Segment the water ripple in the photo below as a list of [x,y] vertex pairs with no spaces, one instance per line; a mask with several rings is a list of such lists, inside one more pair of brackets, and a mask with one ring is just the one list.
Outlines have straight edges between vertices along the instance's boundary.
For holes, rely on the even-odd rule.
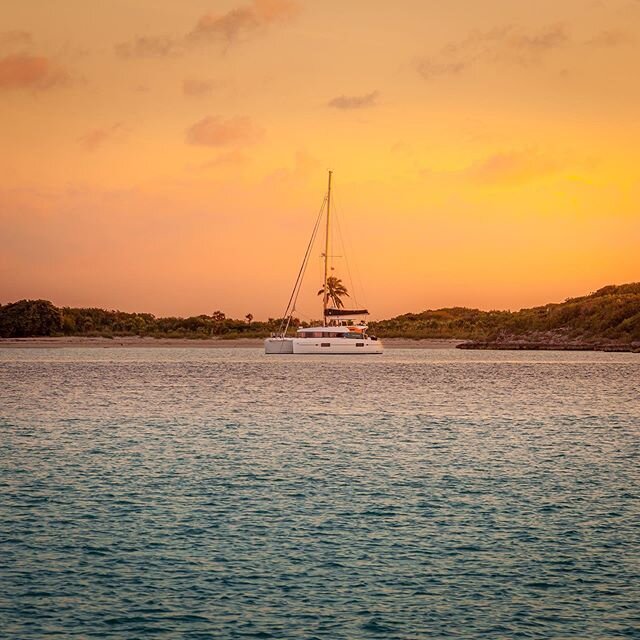
[[377,359],[268,357],[253,349],[37,350],[0,350],[0,636],[29,639],[51,636],[93,638],[152,637],[173,638],[593,638],[640,637],[640,399],[640,358],[634,354],[483,353],[448,351],[395,351]]

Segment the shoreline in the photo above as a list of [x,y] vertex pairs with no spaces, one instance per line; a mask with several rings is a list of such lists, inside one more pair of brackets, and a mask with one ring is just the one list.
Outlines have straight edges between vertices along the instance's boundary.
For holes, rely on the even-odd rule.
[[[97,348],[115,349],[130,348],[184,348],[209,349],[263,348],[263,338],[245,338],[223,339],[219,338],[197,339],[183,338],[117,337],[111,338],[75,336],[51,337],[0,338],[0,349],[28,349]],[[640,348],[637,343],[623,344],[612,342],[604,343],[499,341],[495,342],[473,341],[457,339],[437,339],[381,338],[385,349],[438,349],[542,351],[550,350],[557,351],[595,351],[640,353]]]
[[[174,338],[130,337],[116,337],[112,338],[72,336],[55,337],[0,338],[0,348],[18,349],[49,348],[194,348],[205,349],[236,348],[262,348],[265,340],[261,338],[240,338],[224,340],[219,338],[201,339]],[[420,339],[388,338],[382,340],[384,347],[392,349],[449,349],[454,348],[466,341],[455,339]]]
[[640,345],[636,343],[602,342],[574,342],[570,341],[562,342],[553,342],[501,341],[464,341],[455,348],[470,350],[498,350],[521,351],[591,351],[633,353],[640,353]]

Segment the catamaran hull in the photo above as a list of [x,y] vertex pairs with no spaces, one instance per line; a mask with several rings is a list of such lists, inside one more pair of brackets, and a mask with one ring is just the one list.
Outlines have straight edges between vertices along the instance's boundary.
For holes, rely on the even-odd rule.
[[383,354],[382,342],[378,340],[365,339],[361,340],[338,338],[311,339],[307,338],[267,338],[265,342],[265,354],[299,354],[303,355],[320,354],[350,355]]
[[293,338],[293,350],[294,354],[342,354],[346,355],[351,354],[357,355],[372,354],[379,354],[383,353],[383,348],[380,340],[372,340],[368,339],[358,340],[346,338],[325,338],[319,339],[299,338]]
[[265,354],[294,354],[293,343],[293,338],[267,338],[265,341]]

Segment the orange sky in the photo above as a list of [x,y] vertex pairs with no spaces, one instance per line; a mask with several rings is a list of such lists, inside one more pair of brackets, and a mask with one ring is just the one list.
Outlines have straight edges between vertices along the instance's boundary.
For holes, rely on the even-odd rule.
[[[399,0],[395,2],[324,0],[113,0],[7,1],[0,6],[0,302],[43,297],[59,305],[92,306],[177,315],[209,313],[218,308],[233,316],[277,317],[283,311],[325,189],[327,168],[334,169],[335,205],[350,252],[350,269],[338,258],[335,271],[371,310],[374,318],[451,305],[514,309],[589,292],[605,284],[640,281],[640,84],[637,79],[640,56],[640,0],[539,0],[532,4],[507,0]],[[298,314],[304,318],[319,317],[320,247],[316,248]]]

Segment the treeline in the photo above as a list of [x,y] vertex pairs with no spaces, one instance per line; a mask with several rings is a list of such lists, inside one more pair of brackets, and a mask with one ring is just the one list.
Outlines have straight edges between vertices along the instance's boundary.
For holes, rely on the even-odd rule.
[[[249,313],[243,320],[228,318],[222,311],[215,311],[210,315],[200,315],[186,318],[174,317],[158,317],[148,313],[130,313],[93,308],[56,307],[51,302],[43,300],[22,300],[17,302],[0,306],[0,337],[7,338],[41,336],[123,337],[128,336],[186,338],[204,339],[212,337],[262,337],[278,330],[282,319],[272,317],[267,321],[255,321]],[[298,322],[293,321],[291,327],[297,326]]]
[[[515,312],[503,311],[484,311],[459,307],[406,314],[371,324],[369,332],[383,338],[449,338],[479,341],[489,341],[533,335],[585,341],[606,340],[624,344],[640,341],[640,282],[618,286],[610,285],[586,296]],[[59,308],[45,300],[23,300],[0,306],[0,337],[52,336],[135,336],[205,338],[265,337],[279,329],[281,318],[271,318],[266,321],[255,321],[250,313],[243,319],[229,319],[220,311],[188,318],[159,317],[146,313],[129,313],[92,308]],[[308,324],[293,320],[291,330]]]
[[562,303],[545,305],[513,312],[505,311],[485,311],[458,307],[412,314],[406,314],[372,324],[372,329],[381,337],[426,338],[451,338],[473,340],[495,341],[505,336],[553,335],[567,339],[587,341],[606,340],[628,343],[640,341],[640,282],[631,284],[606,286],[587,296],[569,299]]

